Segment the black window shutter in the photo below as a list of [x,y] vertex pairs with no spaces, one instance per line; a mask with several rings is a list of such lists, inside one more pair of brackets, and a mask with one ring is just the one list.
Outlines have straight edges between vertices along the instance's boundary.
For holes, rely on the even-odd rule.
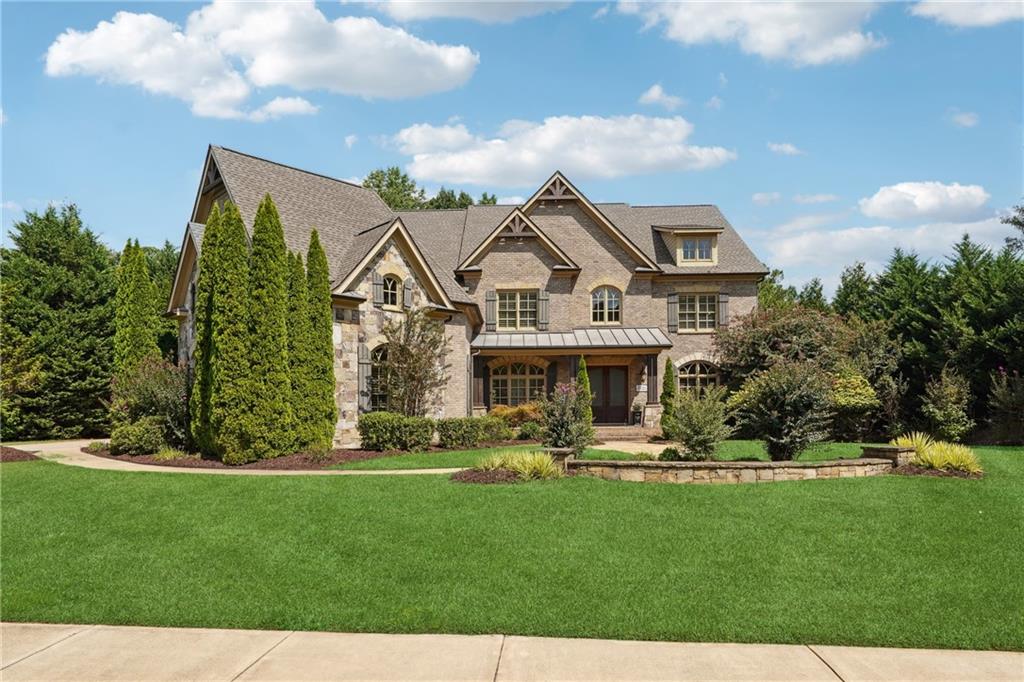
[[413,304],[413,284],[414,282],[412,278],[406,278],[406,279],[403,285],[403,306],[406,308],[411,308]]
[[729,294],[719,294],[718,300],[719,324],[720,327],[727,327],[729,323]]
[[360,412],[368,412],[370,409],[370,394],[369,385],[372,366],[369,351],[366,345],[361,343],[358,347],[358,406]]
[[669,333],[674,333],[678,331],[678,304],[679,298],[678,293],[670,293],[667,297],[667,325]]
[[659,402],[658,369],[658,356],[654,354],[647,355],[647,400],[648,404],[653,404]]
[[487,290],[485,297],[485,331],[492,332],[496,330],[496,320],[497,294],[495,290]]
[[538,331],[547,331],[549,324],[549,292],[546,290],[541,290],[538,295],[538,318],[537,327]]
[[550,363],[547,369],[546,376],[546,393],[549,398],[554,390],[555,385],[557,381],[558,361],[556,360]]
[[372,276],[373,298],[373,304],[376,306],[382,306],[384,302],[384,283],[383,276],[376,272],[374,272]]

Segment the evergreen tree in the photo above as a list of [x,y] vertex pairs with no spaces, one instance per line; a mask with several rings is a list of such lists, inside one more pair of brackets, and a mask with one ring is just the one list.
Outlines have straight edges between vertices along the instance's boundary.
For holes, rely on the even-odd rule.
[[474,200],[469,194],[462,190],[457,196],[454,191],[441,187],[437,194],[425,203],[424,208],[431,209],[455,209],[466,208],[474,204]]
[[1001,222],[1015,229],[1020,232],[1020,236],[1015,235],[1006,238],[1006,244],[1010,249],[1018,254],[1024,255],[1024,204],[1014,206],[1013,213],[1002,218]]
[[426,200],[424,191],[416,186],[416,182],[412,179],[397,166],[384,169],[376,169],[370,172],[363,182],[363,186],[376,192],[385,203],[394,211],[421,209]]
[[479,205],[497,205],[497,198],[495,194],[488,194],[487,192],[483,192],[479,201]]
[[249,376],[254,372],[250,346],[250,319],[253,303],[250,293],[250,257],[248,240],[242,218],[236,206],[229,202],[224,205],[216,249],[216,267],[212,272],[216,280],[211,301],[212,321],[212,340],[211,367],[212,385],[210,399],[211,430],[216,451],[227,464],[240,464],[254,459],[249,428],[254,403],[253,386]]
[[221,217],[219,208],[215,202],[206,222],[200,254],[193,313],[194,334],[192,356],[192,370],[193,380],[190,398],[190,430],[195,444],[203,454],[215,454],[217,450],[212,429],[211,399],[213,387],[214,296],[216,285],[220,278],[221,261]]
[[758,307],[763,310],[792,307],[797,301],[798,293],[795,287],[783,285],[784,274],[782,270],[774,269],[758,285]]
[[153,306],[158,317],[157,343],[159,347],[161,356],[175,358],[178,350],[178,321],[164,317],[176,273],[180,250],[166,239],[162,247],[142,246],[145,255],[154,289]]
[[660,421],[663,437],[670,440],[676,440],[678,429],[675,413],[677,390],[677,384],[676,369],[671,358],[667,358],[665,370],[662,380],[662,391],[660,397],[660,402],[662,406],[662,412]]
[[311,413],[314,417],[310,445],[316,447],[330,447],[333,439],[337,417],[337,408],[334,398],[335,382],[334,367],[333,316],[327,259],[320,243],[317,231],[313,229],[307,253],[307,288],[308,302],[307,309],[310,316],[310,359],[309,396]]
[[288,352],[289,374],[295,434],[295,448],[304,449],[319,443],[318,421],[311,391],[311,375],[313,362],[312,327],[306,278],[301,256],[297,254],[289,254],[288,303]]
[[160,351],[156,341],[160,320],[154,307],[155,291],[149,272],[146,258],[137,241],[129,240],[121,254],[117,272],[117,291],[115,296],[114,375],[124,377],[133,373],[143,359],[150,357],[159,357]]
[[872,290],[873,279],[867,274],[864,262],[857,262],[853,265],[846,267],[842,272],[840,282],[833,299],[833,307],[836,312],[847,317],[855,316],[861,319],[870,319],[872,305]]
[[287,324],[288,292],[288,265],[282,225],[276,208],[270,196],[266,195],[258,207],[253,225],[250,273],[249,342],[251,373],[249,395],[253,405],[246,424],[252,454],[259,459],[279,456],[294,447],[292,404],[290,393]]
[[588,425],[593,423],[593,412],[592,408],[593,394],[590,383],[585,358],[581,355],[576,377],[580,399],[580,411],[581,421]]
[[[111,253],[82,222],[76,206],[48,207],[43,213],[27,212],[22,220],[15,221],[9,236],[14,248],[2,248],[2,313],[0,320],[0,363],[4,377],[0,437],[5,439],[66,438],[104,435],[109,428],[108,407],[113,351],[113,311],[116,281]],[[8,372],[20,365],[22,369],[15,391],[8,393]]]
[[829,311],[830,307],[823,293],[823,286],[820,278],[815,277],[806,283],[799,293],[796,301],[802,306],[822,311]]

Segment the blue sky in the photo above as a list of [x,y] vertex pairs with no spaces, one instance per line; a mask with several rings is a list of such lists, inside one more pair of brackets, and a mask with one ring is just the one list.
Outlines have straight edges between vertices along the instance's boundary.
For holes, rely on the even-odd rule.
[[64,199],[78,203],[88,224],[115,248],[133,236],[145,243],[178,242],[190,212],[206,146],[215,143],[344,179],[360,178],[376,166],[401,165],[431,192],[441,185],[512,198],[527,196],[557,167],[595,201],[717,204],[762,259],[798,284],[819,275],[831,290],[842,266],[858,259],[879,268],[896,244],[938,259],[962,233],[996,246],[1009,232],[997,219],[1022,198],[1023,5],[1019,3],[796,5],[578,3],[308,3],[274,4],[112,3],[2,3],[2,182],[4,231],[26,210]]

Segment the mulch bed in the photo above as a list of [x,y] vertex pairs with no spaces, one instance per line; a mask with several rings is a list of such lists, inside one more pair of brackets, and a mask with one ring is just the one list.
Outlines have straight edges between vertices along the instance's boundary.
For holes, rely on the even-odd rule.
[[107,450],[90,451],[83,448],[83,452],[111,459],[148,465],[214,469],[261,469],[284,470],[318,470],[344,463],[405,454],[401,452],[388,452],[336,449],[322,455],[311,455],[307,453],[297,453],[235,466],[225,464],[217,459],[197,456],[170,460],[158,459],[153,455],[113,455]]
[[485,471],[467,469],[455,473],[451,475],[451,480],[456,482],[465,483],[492,484],[509,484],[518,482],[518,477],[513,471],[506,469],[496,469]]
[[0,462],[7,462],[26,461],[40,459],[34,455],[35,454],[7,446],[0,446]]
[[895,468],[892,472],[898,475],[917,476],[946,477],[969,479],[979,479],[983,477],[982,473],[974,474],[957,470],[944,470],[928,468],[912,464],[908,464]]

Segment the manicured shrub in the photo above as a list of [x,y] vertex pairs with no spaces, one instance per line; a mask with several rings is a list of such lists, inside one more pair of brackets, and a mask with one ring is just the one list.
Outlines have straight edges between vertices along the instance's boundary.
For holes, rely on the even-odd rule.
[[702,396],[697,390],[682,390],[676,399],[675,416],[678,440],[687,454],[696,459],[710,460],[718,443],[728,438],[735,430],[726,423],[727,409],[724,401],[725,389],[721,387],[709,387]]
[[677,440],[678,434],[675,412],[677,391],[677,382],[676,369],[671,358],[667,358],[665,370],[662,381],[662,391],[660,397],[662,408],[660,423],[663,438],[667,440]]
[[659,454],[658,459],[661,461],[683,461],[683,454],[678,447],[667,447]]
[[657,461],[659,458],[659,456],[652,452],[646,451],[640,451],[632,454],[631,459],[634,461]]
[[488,415],[503,419],[508,425],[514,428],[529,422],[541,423],[543,416],[536,402],[529,402],[514,406],[498,405],[491,409]]
[[990,421],[993,427],[993,435],[997,442],[1008,444],[1024,444],[1024,380],[1019,371],[1007,372],[1002,368],[993,376],[989,402],[991,417]]
[[784,362],[773,366],[749,379],[741,391],[742,397],[737,400],[736,414],[739,422],[764,441],[769,456],[775,461],[795,459],[799,454],[813,444],[826,440],[831,423],[831,383],[829,377],[812,364]]
[[944,367],[938,377],[926,384],[922,408],[922,413],[929,423],[931,432],[938,438],[955,442],[962,440],[973,428],[975,423],[966,413],[970,399],[970,388],[966,379],[952,369]]
[[391,450],[421,450],[430,446],[434,430],[434,421],[424,417],[408,417],[394,413],[384,412],[376,412],[363,415],[359,418],[358,428],[361,439],[361,447],[366,450],[384,451]]
[[112,419],[116,425],[131,424],[144,417],[154,416],[162,419],[164,430],[163,438],[166,443],[175,447],[186,447],[190,441],[189,427],[188,372],[185,367],[172,364],[153,355],[149,355],[140,359],[132,370],[115,377],[112,384]]
[[833,428],[835,437],[841,440],[859,440],[866,433],[868,416],[880,407],[880,402],[873,388],[864,376],[854,368],[847,366],[840,369],[832,375],[831,400],[835,415]]
[[179,449],[170,447],[163,447],[155,453],[154,458],[159,461],[169,461],[181,459],[189,459],[197,457]]
[[519,428],[517,435],[517,440],[540,440],[543,436],[543,428],[540,423],[532,421],[524,422]]
[[593,397],[587,368],[585,358],[580,356],[576,379],[578,394],[580,419],[590,426],[593,422],[592,403]]
[[912,463],[925,468],[948,471],[960,471],[972,474],[981,474],[982,469],[973,451],[965,445],[945,442],[936,442],[927,447],[923,452],[916,455]]
[[163,436],[164,430],[163,418],[156,416],[148,416],[131,423],[114,428],[111,435],[110,446],[110,452],[115,455],[145,455],[157,453],[165,445]]
[[482,416],[480,417],[474,417],[478,426],[480,437],[479,443],[497,442],[512,440],[516,434],[509,424],[502,419],[489,416]]
[[95,454],[107,451],[109,450],[109,443],[102,441],[93,441],[83,448],[83,450],[89,453]]
[[460,417],[458,418],[447,418],[438,420],[437,427],[439,446],[443,448],[467,448],[474,447],[481,442],[481,430],[478,417]]
[[540,408],[544,418],[544,428],[543,443],[550,447],[569,448],[578,453],[594,440],[592,424],[584,418],[582,403],[590,404],[590,397],[578,389],[578,384],[561,384],[557,384],[551,396],[540,401]]

